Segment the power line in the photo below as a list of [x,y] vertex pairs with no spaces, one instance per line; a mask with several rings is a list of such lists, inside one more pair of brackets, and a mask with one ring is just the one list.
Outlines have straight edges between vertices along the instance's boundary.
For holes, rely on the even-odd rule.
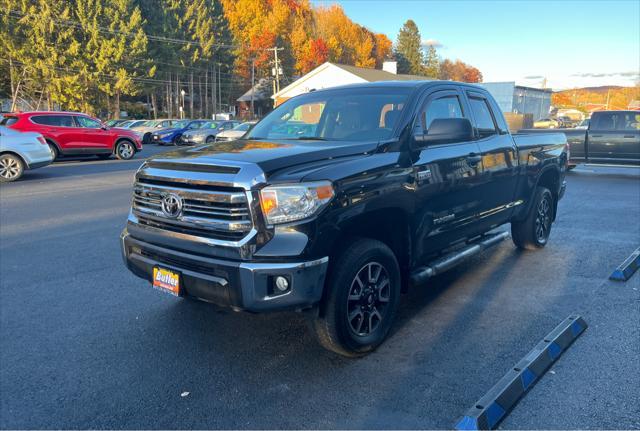
[[[54,70],[63,71],[71,73],[84,73],[95,74],[109,78],[114,79],[118,79],[118,77],[114,75],[107,74],[102,72],[83,70],[64,67],[49,66],[49,68]],[[152,78],[130,77],[128,78],[134,81],[153,84],[155,83],[164,85],[167,84],[172,84],[176,82],[171,80],[164,80]],[[233,87],[239,84],[241,82],[228,81],[224,81],[220,80],[220,84],[225,83],[223,86],[226,87]],[[18,60],[12,60],[13,63],[24,66],[28,67],[31,66],[27,64]],[[0,59],[8,63],[10,61],[1,57]]]
[[[203,47],[205,44],[198,42],[160,36],[151,35],[144,33],[147,39],[155,41],[178,44],[189,45]],[[104,33],[111,34],[120,35],[128,37],[138,37],[135,33],[113,30],[100,26],[96,26],[97,30]],[[81,22],[73,20],[63,19],[57,18],[59,19],[51,19],[52,22],[77,28],[84,29],[84,27]],[[213,43],[211,46],[219,48],[234,49],[238,49],[242,46],[237,45]],[[14,18],[22,18],[32,16],[29,14],[25,14],[18,11],[10,10],[9,15]]]

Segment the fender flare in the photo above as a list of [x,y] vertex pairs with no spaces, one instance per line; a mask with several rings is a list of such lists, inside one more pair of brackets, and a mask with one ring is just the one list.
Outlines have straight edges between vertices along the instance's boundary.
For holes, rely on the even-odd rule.
[[57,151],[59,155],[63,155],[64,153],[61,148],[57,141],[49,137],[45,137],[43,136],[45,140],[48,144],[53,145],[55,146]]
[[[532,196],[538,186],[541,178],[548,172],[554,171],[557,176],[558,180],[560,180],[560,169],[556,164],[551,164],[542,168],[536,177],[535,182],[531,191]],[[529,198],[522,207],[522,209],[514,219],[520,221],[525,218],[531,209],[532,200],[530,195]],[[558,190],[550,190],[554,198],[554,206],[553,217],[554,221],[557,211],[558,197],[557,199]]]
[[130,138],[125,136],[123,138],[122,136],[116,138],[114,144],[112,148],[112,153],[114,153],[115,154],[117,147],[119,143],[125,141],[130,143],[133,145],[135,152],[139,151],[134,140]]

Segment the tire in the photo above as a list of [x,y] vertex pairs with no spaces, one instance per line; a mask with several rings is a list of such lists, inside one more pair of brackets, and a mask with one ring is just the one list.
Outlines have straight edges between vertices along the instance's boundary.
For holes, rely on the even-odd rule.
[[329,272],[325,287],[325,296],[316,316],[310,322],[311,329],[321,345],[325,348],[346,357],[359,357],[371,352],[384,341],[394,321],[400,297],[400,272],[398,263],[392,250],[382,242],[370,239],[355,239],[350,246],[332,259],[334,263]]
[[546,188],[540,186],[535,189],[532,205],[525,220],[518,222],[512,221],[511,226],[512,240],[518,248],[526,250],[533,250],[542,248],[547,244],[551,229],[553,218],[554,205],[552,193]]
[[4,154],[0,156],[0,182],[10,182],[18,180],[23,175],[24,169],[24,164],[21,158],[15,155],[11,154]]
[[135,146],[130,141],[126,140],[122,140],[117,144],[115,152],[116,157],[121,160],[129,160],[133,158],[135,154]]
[[567,166],[567,171],[571,171],[576,168],[577,165],[573,165],[571,164]]
[[57,160],[60,158],[60,154],[58,149],[54,143],[48,142],[48,145],[53,155],[53,161]]
[[206,139],[206,144],[213,144],[215,141],[215,137],[211,136],[208,136]]

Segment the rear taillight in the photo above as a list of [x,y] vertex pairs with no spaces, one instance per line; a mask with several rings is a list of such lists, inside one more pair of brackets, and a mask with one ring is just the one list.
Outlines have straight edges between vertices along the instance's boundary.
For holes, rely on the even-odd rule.
[[47,145],[47,144],[46,140],[42,137],[37,137],[37,139],[41,144],[46,145]]

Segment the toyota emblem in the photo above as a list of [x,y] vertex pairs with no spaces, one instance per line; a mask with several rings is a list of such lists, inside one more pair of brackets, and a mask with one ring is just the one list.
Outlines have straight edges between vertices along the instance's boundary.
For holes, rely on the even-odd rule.
[[162,211],[167,217],[176,218],[182,213],[183,206],[183,202],[181,197],[175,194],[171,193],[163,196],[162,201]]

